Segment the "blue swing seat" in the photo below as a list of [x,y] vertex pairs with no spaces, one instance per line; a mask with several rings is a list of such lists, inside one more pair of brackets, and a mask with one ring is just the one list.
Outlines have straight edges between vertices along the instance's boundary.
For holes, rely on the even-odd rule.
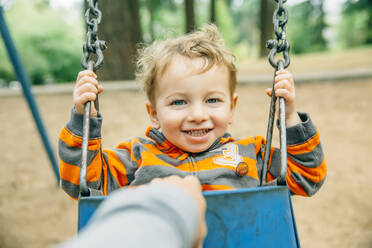
[[[230,248],[263,247],[300,247],[292,205],[289,191],[286,186],[265,186],[267,187],[241,189],[224,191],[208,191],[203,193],[207,202],[206,220],[208,229],[208,234],[204,242],[204,248]],[[102,196],[91,196],[79,198],[78,230],[81,230],[88,222],[90,218],[98,206],[106,197]]]

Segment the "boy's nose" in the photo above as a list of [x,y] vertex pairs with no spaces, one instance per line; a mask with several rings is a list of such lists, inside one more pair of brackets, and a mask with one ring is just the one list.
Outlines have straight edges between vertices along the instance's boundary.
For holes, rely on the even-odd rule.
[[199,123],[204,121],[207,120],[208,116],[207,112],[206,112],[204,107],[198,104],[194,104],[190,109],[189,116],[188,114],[188,119],[189,121]]

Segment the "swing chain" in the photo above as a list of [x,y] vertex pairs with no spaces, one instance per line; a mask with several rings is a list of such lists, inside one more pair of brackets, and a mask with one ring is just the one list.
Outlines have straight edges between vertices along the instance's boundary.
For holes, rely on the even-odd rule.
[[97,34],[98,30],[98,24],[100,24],[102,16],[102,12],[98,8],[98,0],[87,0],[88,8],[85,13],[85,21],[87,25],[87,29],[86,42],[83,46],[83,55],[81,65],[82,63],[83,68],[87,69],[91,55],[95,54],[97,58],[96,62],[94,62],[94,71],[98,70],[102,66],[104,57],[102,52],[106,47],[106,42],[99,39]]
[[[98,0],[86,0],[88,4],[88,7],[85,13],[85,19],[87,27],[86,43],[83,46],[82,67],[89,70],[96,71],[102,66],[103,62],[103,51],[106,47],[105,41],[99,39],[97,34],[98,30],[98,24],[100,24],[102,16],[102,12],[98,8]],[[93,194],[95,190],[88,188],[86,177],[87,166],[88,156],[88,148],[90,128],[90,112],[92,103],[89,101],[84,104],[83,126],[82,149],[81,169],[80,174],[80,196],[88,196]],[[94,104],[97,111],[99,110],[98,101],[98,94],[94,102]],[[90,58],[92,54],[95,54],[96,62]]]
[[[288,20],[288,12],[283,5],[287,0],[274,0],[279,4],[273,15],[273,19],[275,35],[275,39],[269,40],[266,44],[267,48],[271,49],[268,58],[271,65],[275,70],[274,75],[274,79],[275,77],[277,71],[285,68],[290,64],[289,53],[289,42],[286,41],[286,33],[285,26]],[[286,145],[287,147],[285,120],[285,100],[281,96],[279,99],[279,114],[280,150],[280,166],[281,164],[280,174],[275,181],[279,185],[286,185],[287,159],[287,152]],[[260,185],[272,185],[273,181],[267,183],[267,171],[270,158],[273,130],[276,108],[276,104],[277,98],[274,91],[273,89],[271,99],[269,118],[266,139],[265,152],[261,177]],[[277,53],[283,53],[284,60],[279,58],[276,62],[274,58]],[[272,90],[275,83],[273,79],[273,83]]]
[[290,63],[289,53],[290,45],[286,40],[287,39],[286,34],[286,30],[285,26],[288,20],[288,12],[284,5],[287,0],[275,0],[278,4],[277,8],[274,12],[273,17],[274,29],[276,38],[271,40],[267,41],[266,46],[269,49],[271,49],[269,55],[269,62],[273,68],[278,69],[279,61],[275,61],[274,57],[278,53],[283,53],[284,63],[284,68],[288,67]]

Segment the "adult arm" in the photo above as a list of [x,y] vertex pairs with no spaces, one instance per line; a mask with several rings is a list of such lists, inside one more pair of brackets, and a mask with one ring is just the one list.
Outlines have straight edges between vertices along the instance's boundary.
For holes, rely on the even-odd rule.
[[[179,248],[189,248],[195,245],[201,245],[197,238],[203,238],[205,234],[205,230],[200,230],[200,223],[204,223],[205,205],[205,201],[201,194],[201,188],[199,182],[195,191],[190,193],[179,187],[163,183],[152,183],[148,186],[145,186],[134,189],[120,189],[110,195],[100,206],[86,228],[81,231],[78,236],[58,246],[59,248],[74,247],[123,247],[140,248],[144,247]],[[189,178],[187,179],[176,178],[183,181],[192,180],[194,185],[188,184],[187,188],[194,187],[196,178]]]

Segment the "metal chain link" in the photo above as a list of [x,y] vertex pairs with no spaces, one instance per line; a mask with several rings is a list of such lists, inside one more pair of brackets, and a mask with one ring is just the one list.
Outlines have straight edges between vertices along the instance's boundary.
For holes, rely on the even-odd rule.
[[99,39],[97,34],[98,30],[98,24],[100,24],[102,16],[102,12],[98,8],[98,0],[86,0],[88,4],[88,8],[85,13],[85,19],[87,26],[88,31],[86,37],[86,42],[83,47],[83,55],[81,64],[83,68],[87,69],[89,64],[89,60],[91,60],[91,55],[94,54],[96,55],[96,60],[94,63],[94,71],[98,70],[102,66],[104,57],[102,52],[106,47],[106,42]]
[[[274,81],[276,75],[276,71],[283,69],[289,66],[290,62],[289,53],[290,46],[286,39],[286,33],[285,26],[288,20],[288,12],[283,5],[287,0],[275,0],[278,4],[278,8],[274,11],[273,16],[274,29],[276,38],[268,41],[266,45],[270,50],[268,59],[272,67],[275,69],[273,82],[268,125],[266,139],[265,152],[262,171],[261,174],[261,180],[260,185],[269,185],[266,180],[268,165],[270,159],[272,138],[276,108],[276,104],[277,98],[275,94],[274,87],[275,82]],[[286,145],[287,147],[285,120],[285,100],[281,96],[279,99],[279,121],[280,143],[280,162],[281,166],[280,173],[275,182],[279,185],[286,185],[287,159],[287,152]],[[279,58],[276,62],[274,58],[277,53],[283,53],[284,60]]]
[[[102,16],[102,12],[98,8],[98,0],[86,0],[89,5],[87,10],[85,14],[85,20],[87,25],[87,29],[86,42],[83,46],[83,50],[82,65],[85,69],[96,71],[102,66],[104,57],[102,52],[106,47],[105,41],[99,39],[97,33],[98,29],[98,25],[101,21]],[[83,126],[82,149],[81,167],[80,174],[80,196],[90,196],[92,193],[97,191],[93,190],[88,187],[86,178],[88,159],[88,147],[90,128],[90,112],[92,103],[89,101],[84,104]],[[97,111],[99,111],[98,96],[97,94],[94,104]],[[96,58],[96,61],[92,60],[90,56],[94,54]]]
[[290,45],[286,40],[287,39],[286,34],[286,30],[285,26],[288,20],[288,11],[284,6],[285,0],[275,0],[278,4],[277,8],[274,12],[273,17],[274,29],[276,37],[277,38],[267,41],[266,46],[267,48],[271,49],[269,55],[269,61],[272,67],[277,69],[279,64],[279,60],[275,62],[275,55],[278,53],[283,53],[284,63],[283,62],[284,68],[288,67],[290,63],[289,53]]

